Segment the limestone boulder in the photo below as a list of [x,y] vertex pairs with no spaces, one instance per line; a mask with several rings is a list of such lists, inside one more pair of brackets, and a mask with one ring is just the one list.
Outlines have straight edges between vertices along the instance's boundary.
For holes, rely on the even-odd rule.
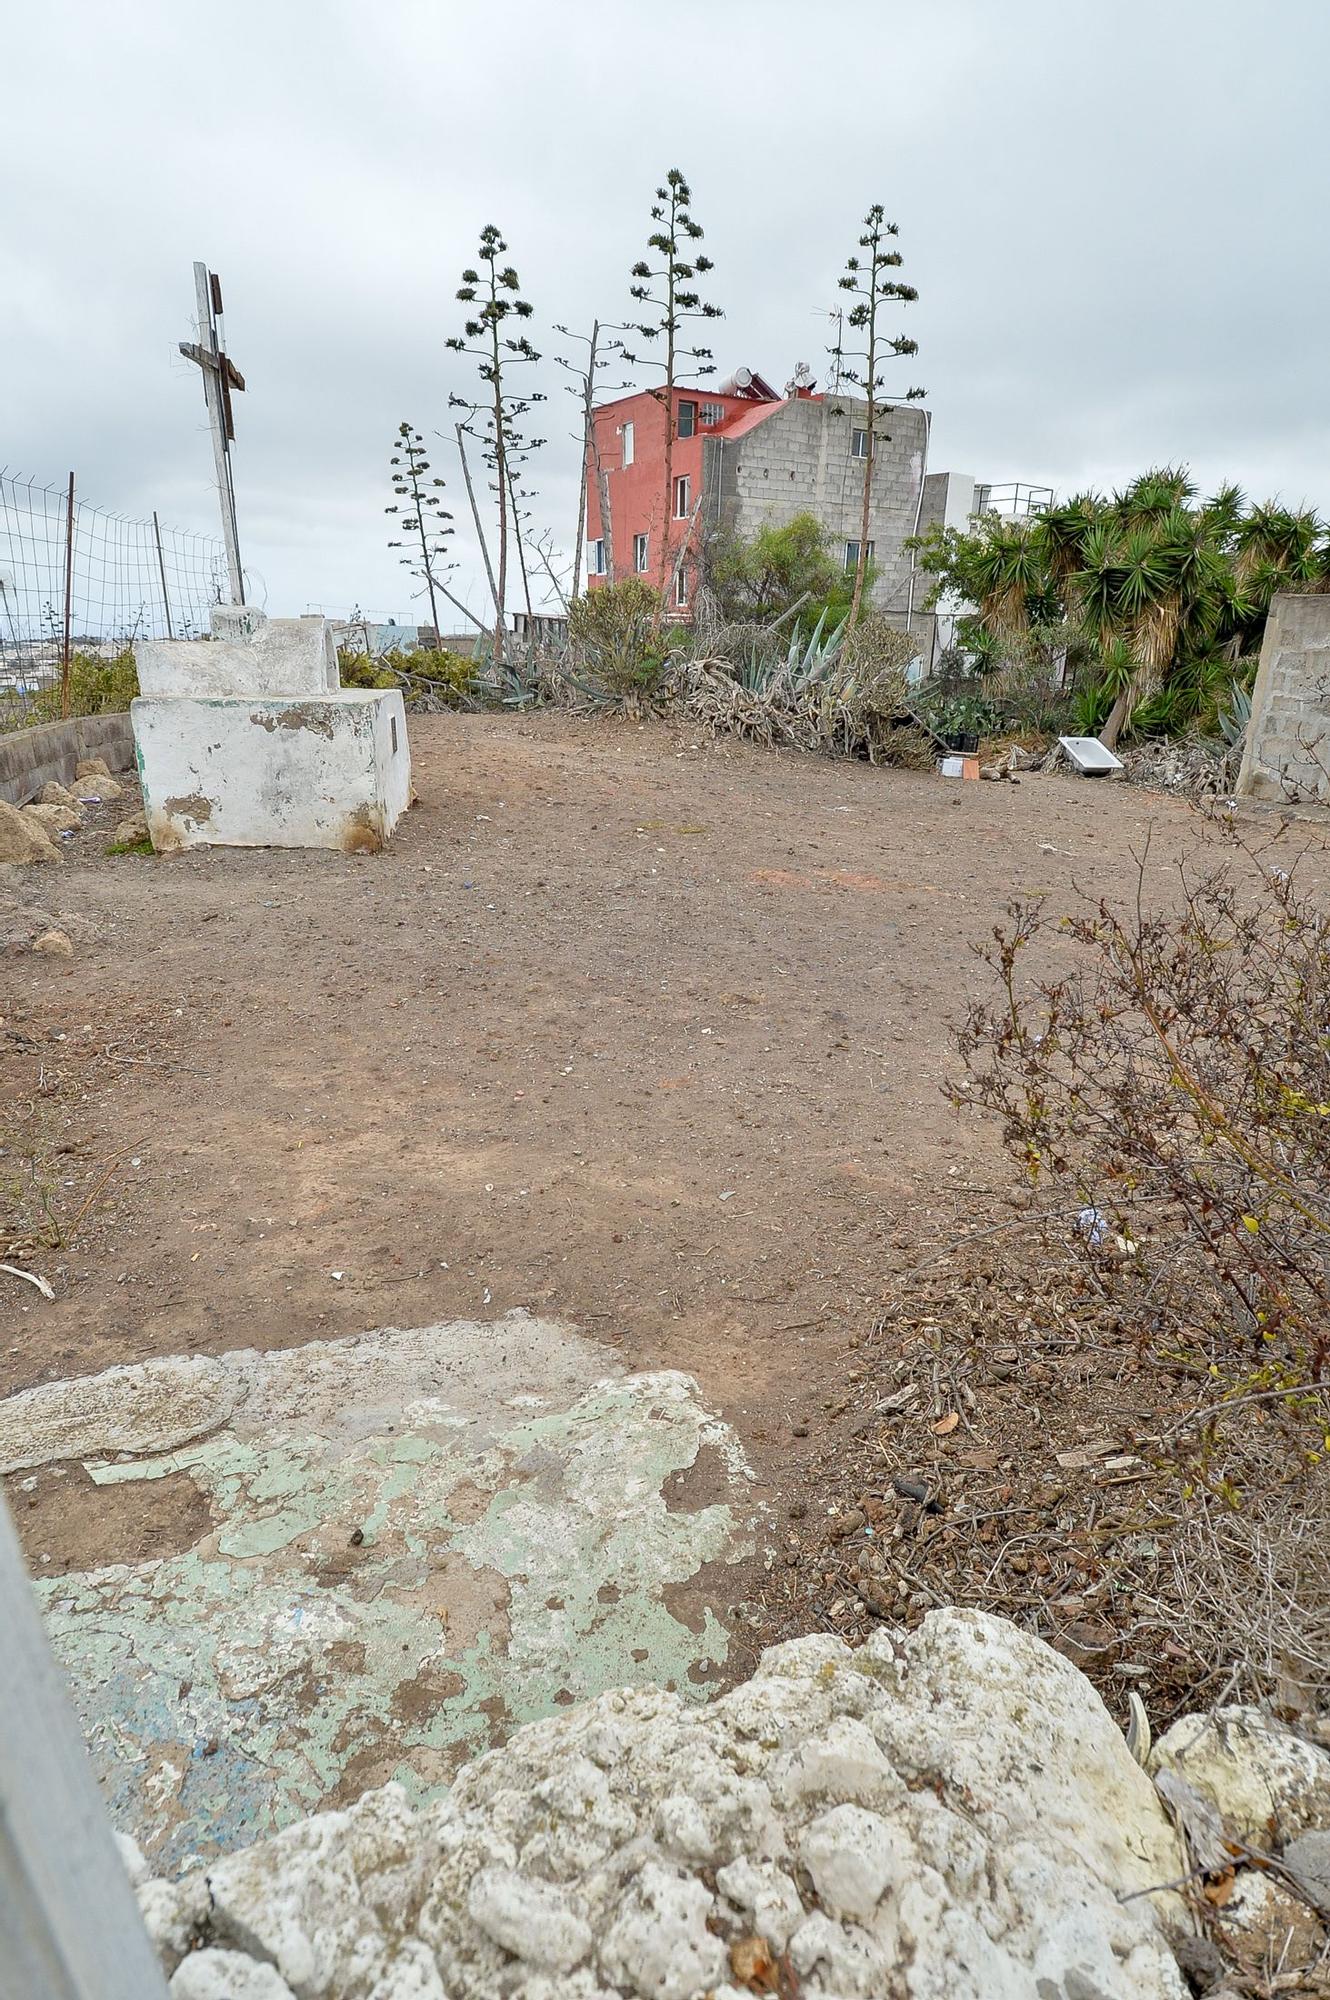
[[82,828],[84,821],[81,813],[74,808],[54,803],[34,803],[22,808],[24,815],[41,826],[52,837],[64,831],[76,831]]
[[1260,1710],[1249,1706],[1228,1706],[1209,1715],[1189,1714],[1175,1722],[1156,1745],[1150,1760],[1151,1773],[1173,1772],[1188,1783],[1222,1815],[1228,1833],[1263,1850],[1277,1849],[1308,1828],[1330,1827],[1330,1753],[1280,1726]]
[[91,803],[110,802],[120,797],[123,787],[108,775],[94,775],[76,777],[70,789],[75,802]]
[[171,2000],[293,2000],[290,1988],[273,1967],[235,1952],[207,1948],[185,1957],[170,1981]]
[[0,801],[0,863],[26,864],[61,860],[60,849],[43,826],[25,812],[4,801]]
[[100,757],[89,757],[78,760],[76,764],[76,779],[91,777],[100,777],[111,778],[113,774],[108,764]]
[[49,956],[70,957],[74,952],[74,945],[67,932],[59,928],[51,927],[43,930],[33,941],[32,950],[36,953]]
[[[349,1810],[319,1814],[181,1881],[172,1906],[148,1883],[138,1893],[154,1911],[170,1968],[189,1910],[206,1907],[208,1946],[274,1970],[296,2000],[501,2000],[739,2000],[747,1992],[796,1990],[808,2000],[1020,2000],[1038,1994],[1117,2000],[1184,2000],[1187,1991],[1168,1938],[1188,1925],[1183,1905],[1159,1887],[1187,1865],[1160,1799],[1089,1684],[1069,1662],[1005,1622],[973,1611],[937,1611],[914,1634],[878,1634],[859,1651],[821,1635],[770,1650],[752,1679],[701,1709],[657,1688],[624,1689],[527,1727],[462,1771],[440,1802],[415,1812],[398,1786],[367,1794]],[[217,1988],[190,1986],[184,1959],[173,1992],[204,2000]]]
[[147,840],[149,836],[146,815],[140,810],[116,826],[114,839],[118,845],[133,845]]
[[57,781],[50,781],[42,789],[38,797],[38,803],[60,805],[77,810],[78,804],[71,791]]

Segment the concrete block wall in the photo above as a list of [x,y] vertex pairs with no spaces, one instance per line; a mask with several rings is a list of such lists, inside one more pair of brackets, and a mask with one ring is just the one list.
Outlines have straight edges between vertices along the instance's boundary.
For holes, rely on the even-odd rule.
[[34,799],[48,782],[72,783],[80,758],[102,757],[113,772],[128,771],[134,764],[133,734],[129,713],[121,712],[82,717],[31,727],[0,737],[0,799],[17,806]]
[[1276,800],[1330,802],[1330,595],[1290,594],[1275,596],[1267,622],[1252,703],[1252,712],[1238,785],[1239,795]]
[[[783,525],[802,512],[812,512],[829,529],[835,545],[860,538],[863,460],[851,456],[852,430],[866,426],[866,403],[844,396],[823,399],[789,399],[753,430],[737,438],[708,441],[704,461],[707,526],[719,520],[746,538],[765,525]],[[903,544],[914,531],[925,461],[926,416],[917,405],[896,406],[879,417],[869,536],[874,541],[878,575],[872,598],[879,609],[905,614],[911,562]]]

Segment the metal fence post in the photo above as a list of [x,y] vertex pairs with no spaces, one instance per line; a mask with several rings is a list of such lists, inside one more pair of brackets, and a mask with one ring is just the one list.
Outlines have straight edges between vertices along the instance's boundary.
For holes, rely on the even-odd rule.
[[174,637],[169,596],[167,585],[160,528],[157,511],[154,509],[152,517],[168,640]]
[[36,1602],[7,1509],[0,1499],[0,1631],[4,1633],[5,1687],[0,1724],[0,1987],[24,2000],[166,2000],[165,1982],[112,1834],[64,1681],[48,1646]]
[[75,475],[71,469],[68,484],[66,527],[64,601],[61,685],[61,718],[69,719],[71,708],[70,669],[71,653],[71,635]]

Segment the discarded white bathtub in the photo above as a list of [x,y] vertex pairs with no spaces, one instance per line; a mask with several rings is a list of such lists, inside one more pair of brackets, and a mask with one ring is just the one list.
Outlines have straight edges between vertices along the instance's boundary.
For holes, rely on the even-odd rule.
[[1079,736],[1061,736],[1057,744],[1075,770],[1086,776],[1108,776],[1124,769],[1121,760],[1095,737]]

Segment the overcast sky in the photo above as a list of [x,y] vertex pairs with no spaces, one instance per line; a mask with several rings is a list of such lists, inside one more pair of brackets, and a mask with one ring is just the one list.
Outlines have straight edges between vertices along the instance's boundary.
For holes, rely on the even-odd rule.
[[[546,357],[563,348],[551,325],[624,317],[654,185],[673,164],[687,173],[714,262],[717,362],[758,368],[780,387],[801,358],[821,373],[837,278],[871,201],[900,223],[905,272],[921,296],[903,320],[921,350],[901,378],[925,383],[934,417],[932,464],[992,479],[1106,485],[1160,461],[1187,461],[1205,487],[1233,477],[1253,494],[1330,507],[1325,208],[1330,98],[1330,0],[827,0],[823,5],[677,0],[664,7],[558,0],[236,0],[209,9],[178,0],[48,0],[7,10],[0,138],[0,464],[58,483],[73,466],[90,502],[211,531],[216,519],[200,380],[175,345],[192,334],[192,259],[205,257],[224,279],[229,347],[249,386],[237,402],[236,489],[251,593],[277,614],[352,606],[414,619],[413,585],[386,548],[387,457],[400,420],[449,431],[448,395],[473,379],[443,342],[460,327],[454,292],[486,221],[505,231]],[[551,364],[537,512],[570,547],[577,501],[573,406]],[[457,589],[484,608],[453,451],[436,452],[459,516]]]

